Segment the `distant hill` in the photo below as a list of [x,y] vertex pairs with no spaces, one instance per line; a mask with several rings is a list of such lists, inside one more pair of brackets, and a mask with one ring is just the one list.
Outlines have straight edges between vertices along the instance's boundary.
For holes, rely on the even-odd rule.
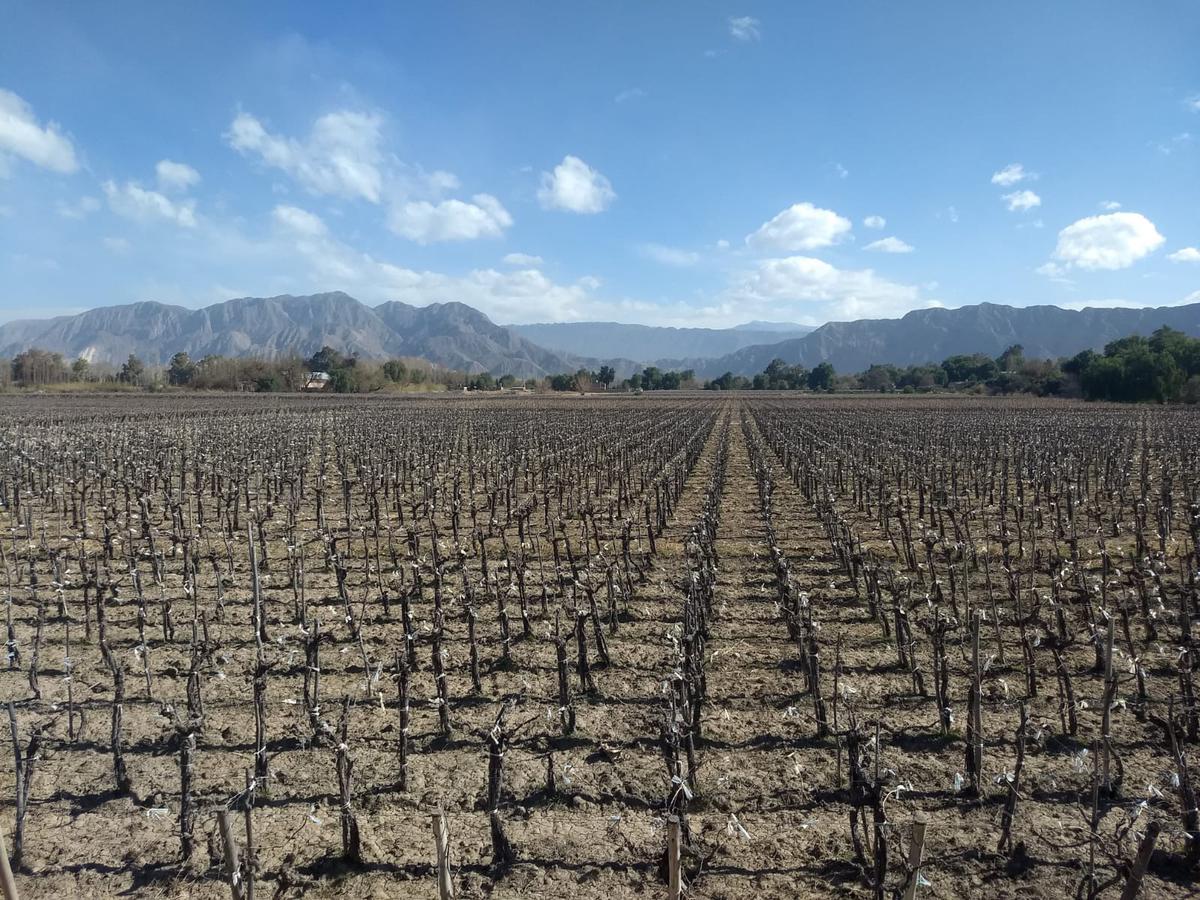
[[698,365],[697,372],[706,377],[716,377],[727,371],[748,376],[761,372],[774,358],[811,367],[828,360],[839,372],[860,372],[875,363],[910,365],[940,360],[952,355],[981,352],[995,357],[1012,344],[1022,344],[1026,357],[1051,358],[1073,355],[1087,348],[1100,349],[1111,340],[1135,333],[1147,335],[1164,324],[1194,336],[1200,336],[1200,303],[1171,307],[1147,308],[1089,308],[1075,312],[1052,306],[1015,307],[986,303],[954,309],[926,309],[913,311],[900,318],[827,323],[803,337],[751,346]]
[[807,334],[814,330],[817,326],[800,325],[796,323],[755,320],[732,327],[734,331],[780,333],[789,334],[795,336]]
[[775,342],[787,337],[797,337],[812,331],[811,327],[778,323],[753,323],[725,329],[653,326],[607,322],[575,322],[515,325],[507,326],[514,332],[548,349],[583,357],[631,359],[643,364],[673,365],[679,361],[718,357],[752,345]]
[[[455,302],[416,307],[393,301],[372,308],[341,292],[310,295],[237,299],[196,310],[153,302],[98,308],[77,315],[41,320],[23,320],[0,325],[0,355],[10,357],[31,346],[62,354],[69,360],[81,356],[93,362],[121,363],[133,352],[149,364],[164,364],[176,351],[185,350],[197,359],[209,354],[271,357],[294,352],[307,355],[324,345],[371,360],[412,355],[452,369],[534,377],[598,365],[598,361],[550,351],[495,323],[474,308]],[[634,368],[627,361],[616,366],[625,375]]]

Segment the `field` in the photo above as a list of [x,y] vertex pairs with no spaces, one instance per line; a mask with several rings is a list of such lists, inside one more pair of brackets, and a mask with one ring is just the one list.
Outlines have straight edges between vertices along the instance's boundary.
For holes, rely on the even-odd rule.
[[1195,410],[973,399],[681,395],[395,399],[200,397],[0,398],[0,530],[9,651],[0,686],[12,722],[14,758],[0,767],[0,822],[22,896],[242,897],[416,897],[439,896],[434,813],[447,833],[450,887],[459,898],[667,897],[676,836],[683,895],[700,898],[827,896],[1006,897],[1121,896],[1194,897],[1200,845],[1194,766],[1200,732],[1193,673],[1200,602],[1200,416]]

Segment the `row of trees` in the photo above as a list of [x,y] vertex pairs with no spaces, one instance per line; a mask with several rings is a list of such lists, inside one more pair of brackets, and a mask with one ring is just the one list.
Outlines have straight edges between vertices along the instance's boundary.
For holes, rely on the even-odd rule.
[[[775,359],[753,379],[728,372],[703,384],[706,390],[775,390],[913,392],[949,390],[1001,394],[1023,393],[1128,402],[1200,402],[1200,340],[1163,326],[1148,338],[1136,335],[1110,342],[1100,354],[1090,349],[1061,360],[1026,358],[1021,345],[1013,345],[995,358],[980,353],[954,355],[940,362],[906,366],[876,364],[857,374],[839,376],[828,361],[810,369]],[[517,378],[441,369],[419,359],[393,359],[377,364],[325,346],[306,359],[296,354],[271,359],[207,356],[195,361],[185,352],[176,353],[165,368],[150,367],[132,353],[120,367],[91,363],[82,356],[68,365],[62,355],[31,347],[0,367],[0,382],[35,387],[71,382],[121,384],[151,388],[166,385],[199,389],[272,392],[303,390],[313,371],[329,375],[328,390],[340,393],[362,393],[408,387],[489,391],[517,386]],[[663,370],[651,365],[620,382],[619,389],[654,391],[699,388],[694,370]],[[537,387],[557,391],[610,390],[616,380],[616,371],[606,364],[595,371],[585,369],[547,377]]]
[[[649,366],[620,382],[619,389],[627,391],[650,391],[687,389],[699,387],[694,370],[664,370],[654,366]],[[611,366],[605,365],[594,371],[582,368],[573,373],[555,374],[545,380],[545,387],[554,391],[579,391],[584,392],[599,389],[608,391],[616,380],[616,372]]]
[[150,389],[168,387],[216,390],[271,392],[303,390],[312,372],[323,372],[329,376],[328,390],[343,393],[363,393],[390,388],[414,387],[489,390],[516,382],[511,376],[496,379],[486,373],[477,376],[455,370],[439,369],[421,359],[393,359],[380,363],[364,361],[326,346],[308,358],[293,354],[270,359],[208,355],[196,360],[184,351],[176,352],[165,367],[149,365],[133,353],[119,366],[92,363],[81,357],[68,364],[62,354],[31,347],[8,362],[0,360],[0,384],[14,384],[25,387],[42,387],[58,384],[126,385]]
[[704,384],[710,390],[851,390],[885,392],[965,391],[999,394],[1027,393],[1042,396],[1082,397],[1086,399],[1131,402],[1200,402],[1200,340],[1164,326],[1148,337],[1134,335],[1109,343],[1100,354],[1088,349],[1072,357],[1055,360],[1026,358],[1020,345],[1012,345],[996,358],[981,354],[956,354],[940,362],[908,366],[877,364],[860,373],[838,376],[830,363],[822,363],[811,370],[776,359],[752,379],[727,373]]

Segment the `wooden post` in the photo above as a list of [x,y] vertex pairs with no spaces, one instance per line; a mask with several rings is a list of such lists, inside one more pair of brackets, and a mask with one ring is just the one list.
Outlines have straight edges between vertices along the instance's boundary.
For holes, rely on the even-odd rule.
[[225,870],[225,876],[230,888],[233,900],[244,900],[244,894],[240,878],[239,854],[232,827],[227,810],[219,810],[218,815],[219,828],[224,848]]
[[437,855],[438,883],[438,894],[439,900],[453,900],[455,894],[449,864],[449,842],[444,813],[440,807],[432,816],[432,825]]
[[245,870],[243,880],[245,896],[245,900],[255,900],[255,840],[253,824],[253,812],[255,800],[256,781],[248,768],[245,772],[246,788],[246,806],[244,811],[246,838]]
[[1146,871],[1161,829],[1160,823],[1152,822],[1148,827],[1140,844],[1137,856],[1123,890],[1120,896],[1120,900],[1135,900],[1139,892],[1142,880]]
[[922,815],[914,820],[912,827],[912,835],[908,857],[909,876],[903,896],[903,900],[914,900],[919,882],[927,821]]
[[3,894],[4,900],[18,900],[17,888],[9,860],[7,848],[4,839],[2,827],[0,829],[0,890]]
[[668,818],[668,837],[667,860],[669,885],[668,900],[680,900],[681,894],[681,829],[680,820],[677,815],[673,815]]

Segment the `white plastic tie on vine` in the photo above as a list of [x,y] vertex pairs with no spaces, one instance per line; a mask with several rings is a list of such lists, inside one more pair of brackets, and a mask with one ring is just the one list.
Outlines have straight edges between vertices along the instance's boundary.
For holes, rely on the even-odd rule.
[[738,819],[736,814],[731,813],[726,828],[727,833],[731,836],[748,843],[751,839],[751,835]]

